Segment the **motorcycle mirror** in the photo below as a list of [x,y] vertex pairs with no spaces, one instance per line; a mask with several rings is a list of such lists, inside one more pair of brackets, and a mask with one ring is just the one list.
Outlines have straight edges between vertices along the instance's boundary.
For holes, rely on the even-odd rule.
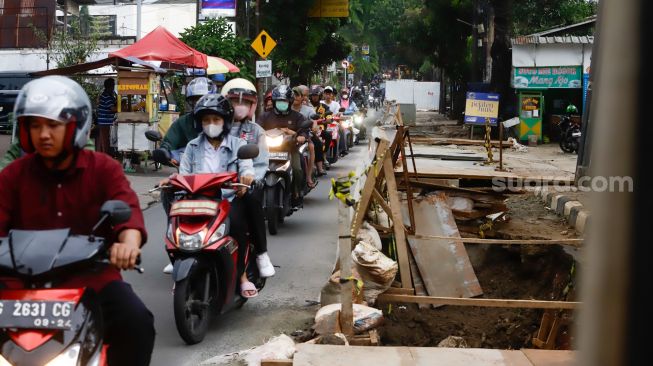
[[239,148],[237,154],[238,159],[252,159],[256,158],[259,154],[259,150],[258,145],[254,144],[248,144]]
[[110,220],[113,225],[121,224],[129,220],[131,216],[132,212],[131,208],[128,204],[123,201],[119,200],[109,200],[104,203],[101,207],[100,212],[102,216],[107,216]]
[[170,152],[168,150],[159,148],[160,149],[155,149],[152,153],[152,158],[155,162],[166,165],[170,164],[171,156]]
[[163,138],[163,137],[159,131],[147,130],[145,133],[146,138],[150,141],[155,142],[161,141]]

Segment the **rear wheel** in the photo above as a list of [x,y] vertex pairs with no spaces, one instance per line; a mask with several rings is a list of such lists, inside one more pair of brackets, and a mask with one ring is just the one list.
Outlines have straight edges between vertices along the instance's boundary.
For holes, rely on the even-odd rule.
[[267,221],[268,230],[271,236],[272,235],[276,235],[278,232],[278,226],[281,221],[279,217],[279,209],[274,207],[267,207],[265,210]]
[[175,283],[174,300],[173,302],[176,327],[182,339],[189,345],[196,344],[203,340],[209,327],[210,319],[210,296],[207,302],[205,298],[206,289],[213,290],[211,286],[218,282],[208,269],[199,267],[192,269],[186,278]]

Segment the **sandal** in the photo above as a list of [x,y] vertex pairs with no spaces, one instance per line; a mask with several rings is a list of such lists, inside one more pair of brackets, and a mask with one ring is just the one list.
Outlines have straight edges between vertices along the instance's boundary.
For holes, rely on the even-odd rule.
[[[245,298],[252,298],[258,296],[258,291],[253,283],[249,281],[246,282],[242,283],[241,283],[240,287],[241,291],[241,296]],[[252,291],[256,293],[253,295],[248,296],[246,292],[249,292]]]
[[313,189],[317,186],[318,182],[313,182],[313,184],[311,184],[307,182],[307,186],[311,189]]

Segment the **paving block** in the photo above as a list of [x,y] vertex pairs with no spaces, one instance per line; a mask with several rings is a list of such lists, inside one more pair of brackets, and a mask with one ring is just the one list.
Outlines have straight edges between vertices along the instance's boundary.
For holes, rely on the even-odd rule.
[[556,208],[555,210],[557,214],[562,215],[564,214],[564,208],[566,203],[572,201],[573,199],[572,197],[568,196],[561,196],[557,201]]
[[572,208],[575,207],[579,207],[579,205],[582,209],[582,203],[578,201],[572,201],[565,202],[563,214],[565,217],[569,217],[571,213]]
[[590,216],[590,212],[587,210],[580,210],[577,217],[576,221],[574,224],[575,229],[580,233],[584,233],[587,227],[589,220]]
[[558,201],[558,200],[562,198],[564,196],[561,194],[555,194],[550,197],[549,202],[547,202],[547,206],[553,211],[555,212],[557,207]]

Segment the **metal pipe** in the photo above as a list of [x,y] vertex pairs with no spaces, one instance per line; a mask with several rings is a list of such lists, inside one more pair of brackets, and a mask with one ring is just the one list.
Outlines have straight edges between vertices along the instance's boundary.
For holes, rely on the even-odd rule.
[[136,39],[137,41],[141,39],[141,25],[142,5],[142,0],[137,0],[137,16]]

